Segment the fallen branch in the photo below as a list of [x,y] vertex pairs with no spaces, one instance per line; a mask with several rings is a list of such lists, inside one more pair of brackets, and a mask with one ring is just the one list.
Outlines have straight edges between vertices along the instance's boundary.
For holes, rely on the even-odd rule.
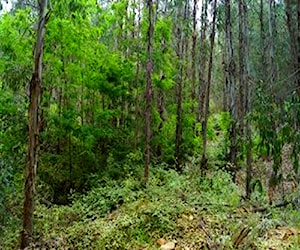
[[240,246],[243,241],[248,235],[251,231],[252,230],[248,227],[244,227],[241,232],[240,232],[238,236],[235,240],[233,244],[234,247],[237,248]]
[[235,240],[234,243],[234,247],[236,248],[240,247],[239,246],[242,242],[248,235],[251,231],[252,230],[248,227],[244,227],[241,231],[238,236]]
[[271,206],[259,207],[255,208],[254,207],[252,211],[255,212],[264,212],[271,208],[278,208],[285,207],[290,204],[292,204],[292,201],[283,201],[277,204],[275,204]]

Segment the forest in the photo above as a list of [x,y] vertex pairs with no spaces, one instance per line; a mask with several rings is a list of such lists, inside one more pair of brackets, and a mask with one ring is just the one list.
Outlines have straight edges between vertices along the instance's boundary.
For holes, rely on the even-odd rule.
[[0,0],[0,249],[126,249],[130,250],[267,249],[300,249],[300,177],[299,168],[300,146],[300,1],[291,0],[37,0]]

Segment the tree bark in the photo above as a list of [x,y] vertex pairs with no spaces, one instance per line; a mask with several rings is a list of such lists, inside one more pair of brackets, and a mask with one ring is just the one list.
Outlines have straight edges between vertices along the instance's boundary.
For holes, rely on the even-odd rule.
[[135,119],[134,130],[134,150],[136,151],[138,147],[139,129],[139,122],[140,118],[139,113],[139,83],[140,65],[140,46],[141,48],[140,42],[139,35],[140,37],[141,23],[141,5],[140,0],[137,1],[138,7],[138,15],[137,30],[137,34],[136,36],[132,35],[135,37],[137,37],[137,46],[136,50],[137,54],[137,61],[135,77],[135,86],[136,90],[135,97],[135,106],[134,111],[135,109],[134,115]]
[[[275,99],[274,85],[275,79],[274,52],[274,35],[275,19],[274,14],[275,10],[274,5],[275,7],[275,0],[269,0],[268,3],[268,10],[269,44],[269,84],[271,99],[271,104],[274,104],[276,100]],[[276,155],[280,154],[278,148],[273,150],[272,154],[274,162],[273,165],[272,174],[269,181],[268,193],[269,199],[269,204],[272,204],[273,194],[275,188],[278,183],[278,171],[280,166],[280,162],[281,160],[276,160],[277,156]],[[272,126],[270,129],[271,129],[276,132],[276,122],[274,116],[274,111],[272,108],[269,115],[271,116]],[[270,140],[276,140],[275,136]],[[272,142],[273,146],[275,147],[274,143]],[[280,159],[281,155],[279,158]]]
[[292,69],[292,74],[297,70],[298,62],[297,63],[298,58],[297,51],[297,45],[295,33],[295,29],[293,20],[293,16],[291,4],[291,0],[285,0],[285,10],[286,14],[287,28],[289,33],[290,45],[290,49]]
[[48,16],[46,11],[48,2],[47,0],[42,0],[38,2],[39,6],[39,19],[34,55],[34,68],[31,81],[30,82],[30,101],[28,113],[29,118],[28,145],[25,176],[24,198],[23,213],[23,229],[21,233],[20,249],[25,249],[31,243],[33,234],[33,221],[34,205],[35,183],[36,173],[38,164],[39,144],[40,118],[40,110],[42,83],[42,67],[44,43],[45,31],[45,26],[47,22]]
[[[250,46],[249,45],[249,41],[248,37],[249,32],[248,23],[248,13],[247,2],[243,0],[243,33],[245,45],[244,56],[244,64],[245,68],[244,75],[245,97],[245,104],[244,102],[245,107],[244,109],[246,115],[250,113],[251,109],[251,91],[249,82],[250,74],[250,69],[249,50]],[[251,188],[250,188],[252,177],[252,134],[250,121],[248,117],[246,117],[245,128],[246,143],[247,147],[246,154],[246,196],[249,200],[250,199],[251,193]]]
[[[176,119],[175,140],[175,156],[174,154],[175,162],[175,166],[177,171],[181,171],[181,157],[182,159],[181,150],[182,128],[181,129],[182,117],[182,93],[183,71],[183,59],[184,49],[183,32],[183,28],[181,23],[179,28],[178,26],[177,29],[178,34],[177,49],[177,55],[179,62],[179,74],[177,82],[175,87],[176,95],[176,103],[177,107],[176,112]],[[179,8],[179,12],[180,14],[180,10]]]
[[275,74],[274,57],[274,24],[275,26],[274,19],[274,4],[275,4],[274,0],[269,0],[269,14],[268,18],[269,18],[268,22],[269,26],[269,72],[270,86],[272,97],[274,93],[273,90],[275,78]]
[[200,59],[199,66],[200,64],[199,71],[199,75],[198,96],[198,107],[196,121],[198,123],[200,123],[203,118],[204,114],[205,91],[206,85],[206,81],[205,76],[207,57],[205,51],[206,29],[207,31],[207,16],[208,0],[205,0],[202,6],[201,15],[201,22],[200,43],[200,52],[199,61]]
[[265,42],[266,38],[264,20],[264,4],[265,0],[260,0],[260,12],[259,16],[260,22],[260,34],[261,52],[261,59],[260,74],[261,78],[263,81],[263,85],[265,85],[266,76],[265,72],[265,68],[267,64],[266,59],[266,46]]
[[147,34],[147,56],[146,79],[146,92],[145,96],[146,100],[145,121],[145,132],[146,136],[145,155],[144,173],[145,183],[148,184],[149,172],[149,168],[151,156],[151,120],[152,106],[151,108],[152,100],[152,82],[153,60],[153,41],[154,25],[153,0],[147,0],[148,14],[148,20],[149,22]]
[[202,124],[202,144],[203,142],[202,155],[201,166],[202,168],[206,168],[207,162],[206,152],[207,146],[207,125],[209,113],[210,90],[211,84],[212,75],[213,63],[213,55],[214,51],[215,35],[216,24],[217,12],[217,0],[214,0],[213,5],[213,13],[212,26],[212,30],[210,36],[210,52],[208,68],[208,75],[206,87],[205,92],[205,99],[204,114],[204,118]]
[[237,164],[237,158],[236,160],[237,152],[237,133],[236,129],[237,123],[236,98],[235,89],[235,68],[234,57],[232,37],[232,32],[231,27],[232,29],[231,18],[231,0],[225,0],[225,32],[227,55],[227,68],[229,84],[230,96],[230,113],[232,121],[230,132],[230,153],[229,157],[231,165],[232,165],[230,170],[232,173],[234,181],[235,179],[235,175]]
[[195,0],[193,2],[193,27],[192,46],[191,58],[192,60],[192,75],[192,91],[191,95],[192,101],[192,107],[191,111],[193,115],[194,111],[194,104],[196,96],[196,55],[197,37],[197,2],[199,1]]
[[297,38],[298,46],[298,65],[297,82],[297,93],[300,98],[300,70],[299,72],[300,66],[300,0],[298,0],[297,5],[297,18],[298,28],[297,32],[298,34]]
[[239,94],[238,109],[239,131],[239,136],[243,137],[244,131],[244,121],[245,109],[244,111],[245,105],[244,106],[245,98],[244,88],[245,84],[245,44],[244,23],[244,1],[242,0],[238,0],[238,11],[239,19],[238,17],[239,29],[239,48],[238,52],[239,64],[239,71],[238,76],[239,86]]

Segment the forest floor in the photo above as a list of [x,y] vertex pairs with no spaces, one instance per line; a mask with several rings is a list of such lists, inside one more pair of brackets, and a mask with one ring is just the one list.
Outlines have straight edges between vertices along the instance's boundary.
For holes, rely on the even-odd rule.
[[[140,180],[131,176],[121,181],[104,179],[85,195],[74,195],[72,205],[65,206],[37,204],[35,216],[35,242],[31,249],[130,249],[135,250],[150,249],[162,249],[166,250],[179,249],[187,250],[208,249],[300,249],[300,213],[295,204],[291,203],[284,206],[268,206],[267,192],[265,188],[254,190],[251,201],[246,201],[242,198],[244,194],[242,188],[232,182],[229,175],[221,171],[213,171],[201,179],[197,170],[188,168],[180,175],[172,170],[164,170],[162,166],[151,170],[151,176],[147,188],[143,187]],[[0,249],[15,249],[17,244],[20,225],[18,220],[8,228],[0,245]]]

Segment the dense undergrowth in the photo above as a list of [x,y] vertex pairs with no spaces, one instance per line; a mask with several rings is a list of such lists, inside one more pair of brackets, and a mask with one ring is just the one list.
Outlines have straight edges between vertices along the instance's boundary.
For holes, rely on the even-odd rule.
[[[38,202],[35,213],[35,244],[32,249],[158,249],[157,240],[161,238],[177,242],[177,249],[232,249],[236,248],[245,249],[299,249],[300,237],[296,227],[300,222],[299,212],[291,206],[283,209],[268,209],[263,212],[253,212],[253,204],[260,206],[264,205],[266,199],[263,194],[255,195],[251,205],[242,200],[242,190],[232,182],[229,175],[221,171],[211,172],[201,179],[197,169],[187,167],[182,174],[158,166],[153,168],[148,186],[144,188],[142,180],[136,177],[130,176],[122,180],[112,180],[108,178],[93,177],[94,188],[84,195],[75,195],[71,197],[72,203],[68,206],[51,205],[41,204],[41,198]],[[1,249],[15,249],[18,243],[20,223],[20,210],[14,214],[3,233],[0,246]],[[239,243],[241,231],[246,228],[249,232]]]

